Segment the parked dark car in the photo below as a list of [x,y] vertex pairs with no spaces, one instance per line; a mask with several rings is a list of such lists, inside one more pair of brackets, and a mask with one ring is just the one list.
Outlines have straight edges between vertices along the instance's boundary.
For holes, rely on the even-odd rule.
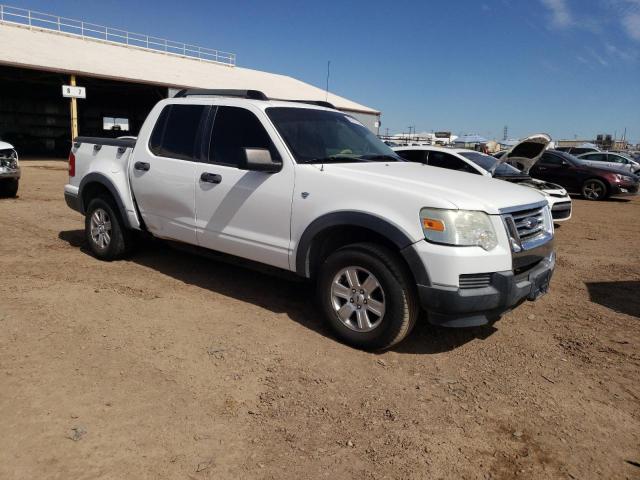
[[530,170],[530,175],[535,178],[559,184],[566,188],[570,192],[579,193],[589,200],[602,200],[612,196],[637,194],[639,187],[640,177],[632,174],[625,174],[619,170],[592,166],[569,154],[556,150],[548,150]]

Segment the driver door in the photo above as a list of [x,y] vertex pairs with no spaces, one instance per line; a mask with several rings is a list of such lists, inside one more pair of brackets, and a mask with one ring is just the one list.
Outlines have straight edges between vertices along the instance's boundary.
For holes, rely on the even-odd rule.
[[[260,110],[234,106],[218,106],[212,116],[204,147],[207,151],[207,162],[198,164],[196,171],[195,200],[196,204],[196,233],[199,246],[289,270],[290,229],[292,198],[294,187],[294,167],[287,159],[284,147],[277,148],[272,139],[277,137],[265,114]],[[245,170],[244,148],[259,148],[268,149],[273,159],[284,159],[280,172],[272,173]]]
[[560,157],[549,153],[544,153],[540,159],[531,169],[529,173],[533,178],[559,184],[567,189],[574,190],[578,187],[578,183],[577,176],[568,163]]

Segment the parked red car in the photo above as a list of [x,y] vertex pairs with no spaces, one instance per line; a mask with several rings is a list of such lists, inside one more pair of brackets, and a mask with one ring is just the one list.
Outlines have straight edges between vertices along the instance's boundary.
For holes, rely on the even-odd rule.
[[548,150],[534,166],[530,169],[529,173],[532,177],[561,185],[570,192],[582,194],[587,200],[602,200],[612,196],[637,194],[639,188],[640,177],[630,173],[626,174],[619,170],[602,167],[594,167],[567,153],[556,150]]

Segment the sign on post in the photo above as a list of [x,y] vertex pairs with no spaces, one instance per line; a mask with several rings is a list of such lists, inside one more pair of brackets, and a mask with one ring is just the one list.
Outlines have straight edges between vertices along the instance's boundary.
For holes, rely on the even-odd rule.
[[86,99],[86,88],[77,86],[67,85],[62,85],[62,91],[63,97],[70,98],[79,98]]

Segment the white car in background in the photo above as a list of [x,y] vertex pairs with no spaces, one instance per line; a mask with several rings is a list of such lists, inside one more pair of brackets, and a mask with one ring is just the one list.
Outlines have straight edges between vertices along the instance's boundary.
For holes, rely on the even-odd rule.
[[[499,159],[476,151],[465,149],[455,149],[430,146],[426,147],[400,147],[394,149],[400,156],[409,161],[422,163],[427,165],[472,173],[504,180],[537,190],[545,196],[551,208],[553,220],[557,223],[571,219],[572,207],[571,199],[566,190],[559,185],[531,178],[528,174],[505,162],[509,160],[518,161],[523,164],[530,164],[527,169],[541,156],[550,140],[540,143],[540,139],[529,137],[506,153]],[[523,145],[520,149],[516,147]],[[533,141],[534,145],[529,144]]]
[[18,154],[13,145],[6,142],[0,141],[0,197],[15,197],[17,194],[21,172],[19,165]]

